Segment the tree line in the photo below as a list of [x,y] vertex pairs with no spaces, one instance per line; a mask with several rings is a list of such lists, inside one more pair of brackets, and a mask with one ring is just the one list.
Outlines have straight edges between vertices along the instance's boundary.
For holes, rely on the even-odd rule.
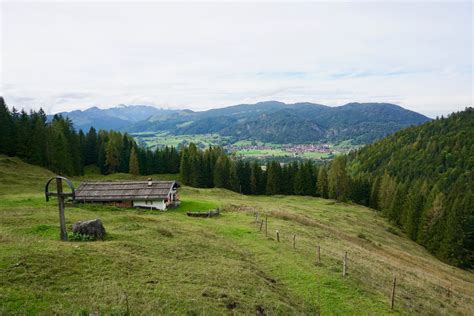
[[96,131],[92,126],[86,134],[82,130],[76,131],[70,119],[55,115],[50,122],[43,110],[27,112],[23,110],[17,111],[14,107],[11,111],[5,104],[3,97],[0,97],[0,154],[19,157],[29,163],[47,168],[59,174],[70,176],[80,175],[84,174],[84,167],[90,165],[96,165],[102,174],[106,174],[118,172],[146,175],[156,173],[179,173],[180,155],[175,147],[166,147],[153,150],[138,146],[134,139],[129,135],[114,131]]

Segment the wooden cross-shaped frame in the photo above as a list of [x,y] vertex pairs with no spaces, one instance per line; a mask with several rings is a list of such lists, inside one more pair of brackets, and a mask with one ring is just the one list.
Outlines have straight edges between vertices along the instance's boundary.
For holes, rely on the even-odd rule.
[[[75,196],[75,190],[73,185],[71,181],[64,177],[60,176],[56,176],[48,180],[45,186],[45,193],[46,201],[48,202],[50,196],[54,196],[58,197],[59,216],[60,224],[60,239],[63,241],[67,241],[68,239],[65,221],[64,206],[64,202],[66,197],[71,197],[74,202]],[[48,192],[49,184],[54,180],[56,180],[57,192]],[[63,192],[62,180],[64,180],[71,189],[70,193]]]

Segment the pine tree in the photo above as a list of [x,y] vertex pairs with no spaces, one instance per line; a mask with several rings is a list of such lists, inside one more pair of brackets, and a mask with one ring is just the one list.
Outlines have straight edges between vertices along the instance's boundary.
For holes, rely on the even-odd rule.
[[232,161],[230,161],[229,181],[229,185],[228,189],[232,190],[232,191],[241,193],[241,186],[237,172],[237,164]]
[[378,203],[377,203],[379,210],[383,212],[387,217],[390,212],[393,201],[395,194],[396,188],[396,184],[394,180],[390,176],[386,171],[381,179],[380,184],[378,196]]
[[135,175],[139,175],[139,164],[137,154],[134,146],[131,150],[130,152],[129,165],[129,173]]
[[264,191],[263,180],[263,173],[261,168],[257,161],[254,161],[251,166],[251,178],[250,182],[251,190],[251,194],[258,195],[263,194],[265,190]]
[[380,177],[376,177],[373,183],[371,188],[369,206],[372,208],[378,210],[379,208],[378,201],[379,203],[379,197],[380,181],[381,181]]
[[442,236],[443,225],[446,220],[445,201],[445,195],[435,187],[430,194],[428,198],[427,205],[423,211],[421,217],[419,227],[417,241],[431,251],[433,251],[439,248]]
[[191,182],[191,166],[189,150],[188,148],[184,148],[181,152],[180,175],[181,180],[185,185],[189,185]]
[[251,192],[251,185],[250,181],[251,175],[251,171],[250,164],[241,160],[238,160],[236,164],[236,171],[239,184],[239,192],[243,194],[250,194]]
[[350,179],[350,199],[354,202],[361,205],[368,205],[370,197],[370,185],[369,181],[365,177],[359,176],[352,179]]
[[217,159],[214,171],[214,183],[217,188],[228,188],[230,187],[230,183],[229,179],[230,175],[230,164],[229,159],[226,155],[222,155]]
[[109,135],[109,139],[108,141],[105,149],[106,153],[106,164],[109,172],[112,173],[117,172],[119,167],[120,161],[120,157],[122,141],[121,136],[120,134],[113,132],[112,131]]
[[327,172],[325,167],[320,167],[319,170],[318,174],[317,191],[317,195],[323,198],[328,198],[328,179]]
[[84,164],[86,165],[97,164],[98,162],[99,149],[98,146],[98,137],[96,131],[94,127],[91,127],[86,135],[85,148]]
[[419,183],[415,183],[415,185],[410,188],[404,208],[406,209],[405,217],[403,225],[408,235],[412,240],[416,240],[418,235],[418,231],[421,214],[424,204],[423,196],[420,191],[420,187]]
[[281,182],[281,167],[279,163],[275,161],[273,161],[267,165],[267,169],[266,176],[267,174],[266,189],[266,194],[271,195],[280,194]]
[[329,170],[328,177],[328,187],[329,197],[333,199],[337,199],[339,201],[346,201],[348,197],[349,191],[349,180],[346,171],[345,167],[346,161],[344,156],[338,156],[332,161],[331,166]]
[[13,120],[12,115],[9,110],[4,101],[4,98],[0,96],[0,153],[12,156],[16,153],[15,146],[15,134],[14,132],[15,128]]
[[402,214],[404,210],[404,204],[406,200],[407,192],[407,186],[405,183],[401,183],[397,185],[397,186],[394,197],[392,203],[390,207],[390,212],[388,213],[388,217],[390,221],[399,226],[401,225],[401,222]]
[[102,174],[106,174],[108,173],[108,169],[106,163],[106,150],[105,150],[107,142],[108,136],[104,131],[101,131],[100,135],[99,136],[98,153],[97,164],[101,173]]
[[[15,125],[16,135],[15,144],[16,142],[16,155],[25,160],[29,160],[31,156],[31,129],[29,117],[27,113],[23,110],[19,113],[19,117],[16,121]],[[60,122],[60,117],[55,116],[57,121]]]
[[121,152],[120,153],[119,160],[119,164],[118,171],[124,173],[128,173],[129,171],[130,160],[131,152],[131,141],[129,140],[129,136],[125,133],[122,138]]
[[31,139],[32,155],[28,161],[29,163],[39,165],[45,167],[48,165],[47,140],[48,135],[47,131],[46,120],[46,116],[43,110],[41,108],[38,113],[33,113],[30,118],[31,120],[32,132]]

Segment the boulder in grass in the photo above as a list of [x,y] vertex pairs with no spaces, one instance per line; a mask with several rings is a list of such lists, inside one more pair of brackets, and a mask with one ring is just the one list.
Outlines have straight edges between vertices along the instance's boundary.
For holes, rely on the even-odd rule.
[[93,219],[95,220],[82,221],[76,222],[73,226],[73,233],[76,234],[84,235],[92,237],[96,239],[104,239],[106,232],[101,220],[99,219]]

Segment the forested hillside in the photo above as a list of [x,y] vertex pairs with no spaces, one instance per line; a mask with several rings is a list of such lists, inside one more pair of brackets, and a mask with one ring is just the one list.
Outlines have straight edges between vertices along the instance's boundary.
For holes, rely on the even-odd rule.
[[351,177],[367,179],[371,184],[370,206],[383,212],[391,221],[404,229],[410,238],[420,243],[437,256],[453,264],[471,267],[474,263],[474,110],[469,108],[462,112],[455,113],[446,118],[440,118],[420,126],[408,128],[371,145],[366,146],[348,157],[348,169]]
[[156,173],[180,173],[180,180],[187,185],[204,188],[224,188],[245,194],[262,195],[274,195],[278,194],[316,196],[367,205],[382,212],[386,217],[405,231],[410,238],[421,244],[438,257],[454,265],[471,268],[474,264],[474,127],[474,113],[471,109],[415,127],[406,129],[349,155],[336,157],[329,165],[317,165],[310,161],[283,164],[273,161],[262,167],[258,162],[243,161],[227,155],[221,147],[210,147],[202,151],[192,143],[177,150],[174,146],[153,150],[138,146],[132,138],[119,132],[90,129],[87,134],[73,130],[71,121],[57,115],[48,124],[42,111],[30,113],[11,111],[1,101],[0,108],[0,153],[19,157],[30,163],[43,166],[61,175],[81,175],[85,165],[97,165],[103,175],[118,172],[144,175]]

